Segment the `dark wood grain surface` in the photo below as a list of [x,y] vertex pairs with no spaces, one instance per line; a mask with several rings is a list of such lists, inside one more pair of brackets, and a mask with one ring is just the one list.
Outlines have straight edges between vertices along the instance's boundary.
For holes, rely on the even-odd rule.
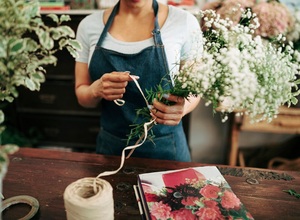
[[[10,162],[8,170],[3,183],[3,194],[5,198],[21,195],[28,195],[34,197],[39,201],[40,207],[39,211],[34,219],[48,220],[62,220],[66,219],[66,214],[64,206],[63,195],[65,188],[71,183],[81,178],[88,177],[94,177],[103,171],[114,170],[118,168],[120,163],[120,157],[106,156],[94,154],[56,151],[41,149],[25,148],[21,148],[18,152],[10,156]],[[223,173],[225,178],[231,186],[233,190],[253,216],[256,219],[299,219],[300,215],[300,199],[290,195],[282,190],[294,189],[298,194],[300,191],[300,172],[282,171],[272,171],[268,170],[222,166],[218,166]],[[186,163],[170,161],[144,159],[138,158],[130,158],[125,161],[124,168],[115,175],[109,176],[103,178],[109,181],[113,188],[115,208],[115,220],[123,219],[130,220],[141,219],[139,213],[132,186],[137,183],[136,175],[141,173],[206,165],[197,163]],[[14,205],[3,212],[3,219],[17,219],[25,215],[30,210],[28,205]],[[259,184],[250,184],[246,181],[249,177],[253,177],[258,180]],[[287,176],[293,179],[275,177]]]

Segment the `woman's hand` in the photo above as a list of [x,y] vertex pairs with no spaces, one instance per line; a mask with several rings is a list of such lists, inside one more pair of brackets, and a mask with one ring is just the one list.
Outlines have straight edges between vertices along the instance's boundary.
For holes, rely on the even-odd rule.
[[178,125],[184,115],[185,98],[169,94],[165,94],[164,93],[163,98],[173,103],[175,103],[171,105],[167,105],[155,99],[153,101],[153,105],[150,111],[151,116],[154,118],[157,123],[167,125]]
[[128,81],[132,81],[132,80],[129,75],[129,72],[113,72],[111,73],[107,73],[103,75],[100,79],[94,82],[91,86],[91,90],[94,97],[104,98],[105,99],[111,101],[118,99],[121,99],[126,90],[126,87],[128,83]]

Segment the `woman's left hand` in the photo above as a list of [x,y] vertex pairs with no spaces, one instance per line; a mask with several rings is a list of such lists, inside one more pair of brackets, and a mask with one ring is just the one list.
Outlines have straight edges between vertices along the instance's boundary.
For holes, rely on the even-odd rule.
[[163,98],[175,104],[170,105],[167,105],[161,102],[160,102],[156,99],[153,100],[153,105],[150,111],[151,116],[154,118],[157,123],[167,125],[178,125],[184,115],[184,111],[185,99],[182,97],[177,96],[170,94],[165,94],[164,93]]

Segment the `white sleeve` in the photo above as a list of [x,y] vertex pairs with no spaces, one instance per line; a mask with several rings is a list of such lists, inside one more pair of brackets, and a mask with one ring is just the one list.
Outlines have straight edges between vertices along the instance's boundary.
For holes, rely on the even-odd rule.
[[76,36],[76,40],[81,43],[82,48],[79,52],[78,50],[79,55],[76,59],[77,63],[78,62],[88,63],[89,55],[89,49],[90,45],[89,40],[87,33],[87,24],[86,19],[83,19],[79,24],[79,25],[77,29]]
[[202,56],[203,48],[203,41],[202,32],[200,28],[200,24],[196,17],[194,15],[190,14],[187,16],[186,23],[187,30],[186,35],[186,39],[181,51],[181,60],[190,60],[196,58],[198,58]]

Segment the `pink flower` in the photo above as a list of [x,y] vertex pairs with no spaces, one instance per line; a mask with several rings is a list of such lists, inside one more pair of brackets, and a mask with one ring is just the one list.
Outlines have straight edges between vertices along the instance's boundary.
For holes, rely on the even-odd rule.
[[217,207],[218,203],[216,201],[212,200],[204,200],[204,206],[210,208],[219,208]]
[[168,205],[164,204],[161,202],[155,202],[151,207],[151,212],[150,210],[152,217],[152,219],[168,219],[170,216],[171,209]]
[[200,192],[204,197],[213,199],[218,198],[218,193],[220,192],[220,188],[216,186],[212,185],[207,185],[203,187],[200,191]]
[[241,8],[246,9],[244,8],[249,8],[254,6],[256,2],[256,0],[225,0],[224,2],[223,0],[223,5],[218,10],[217,8],[217,13],[224,19],[228,18],[233,21],[234,24],[238,24],[241,18],[241,15],[242,13],[240,9]]
[[220,220],[224,219],[219,210],[214,208],[213,208],[203,207],[205,208],[201,208],[196,212],[196,216],[197,215],[199,219],[204,220]]
[[182,209],[176,210],[171,212],[171,216],[170,217],[175,220],[195,220],[197,219],[195,215],[193,214],[191,210],[183,208]]
[[239,199],[237,197],[233,192],[229,191],[226,190],[224,193],[223,197],[222,195],[221,203],[222,207],[224,207],[226,209],[230,209],[239,208],[241,203]]
[[275,1],[270,1],[272,2],[261,2],[255,5],[252,9],[253,12],[256,13],[259,20],[260,26],[256,31],[256,34],[261,36],[264,37],[274,37],[280,34],[284,34],[292,28],[294,24],[294,21],[292,16],[289,10],[285,5]]
[[186,206],[191,206],[195,205],[195,201],[199,200],[198,199],[197,197],[190,197],[192,196],[182,199],[181,203]]

